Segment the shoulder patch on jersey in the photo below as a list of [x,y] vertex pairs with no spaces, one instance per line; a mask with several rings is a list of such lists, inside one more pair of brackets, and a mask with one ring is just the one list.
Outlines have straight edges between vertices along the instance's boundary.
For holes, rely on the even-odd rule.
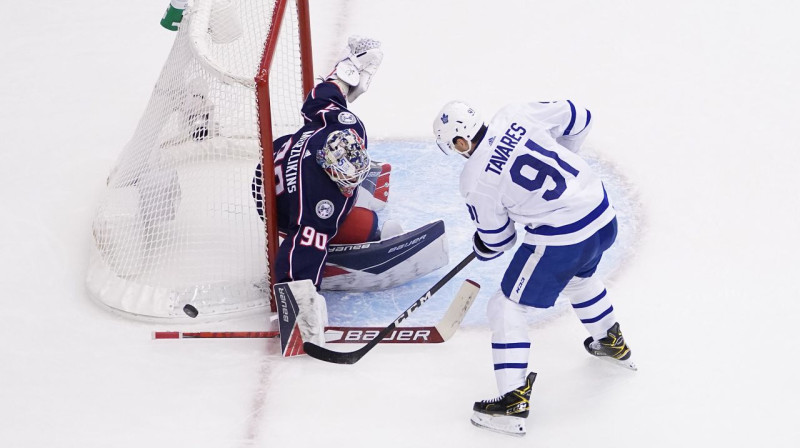
[[335,208],[333,204],[330,200],[324,199],[316,204],[315,210],[318,217],[322,219],[326,219],[332,216],[334,212]]
[[355,124],[357,121],[356,117],[351,113],[349,112],[341,112],[338,116],[338,121],[342,124],[348,125]]

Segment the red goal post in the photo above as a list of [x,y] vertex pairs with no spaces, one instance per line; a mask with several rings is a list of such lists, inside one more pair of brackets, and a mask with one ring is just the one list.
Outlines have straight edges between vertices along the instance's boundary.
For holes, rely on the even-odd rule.
[[[304,123],[300,111],[304,97],[314,86],[308,0],[192,0],[186,10],[172,48],[137,127],[111,171],[93,221],[87,283],[88,292],[98,302],[123,315],[154,320],[187,318],[182,309],[188,303],[199,310],[198,319],[217,319],[264,310],[272,300],[273,266],[278,244],[275,201],[265,200],[265,220],[261,218],[251,191],[256,165],[263,163],[262,173],[272,173],[272,137],[293,133]],[[274,198],[274,176],[266,175],[262,185],[270,192],[265,197]]]
[[[278,0],[271,19],[272,26],[265,44],[264,53],[256,80],[256,93],[258,109],[260,134],[262,150],[262,173],[274,173],[272,119],[270,105],[270,84],[269,77],[271,65],[276,51],[279,33],[285,13],[287,1],[296,1],[300,58],[303,62],[302,81],[304,94],[309,93],[314,86],[312,53],[310,29],[310,16],[308,0]],[[274,224],[271,229],[267,229],[267,241],[266,248],[268,260],[275,260],[279,243],[277,228]],[[277,210],[275,201],[265,204],[266,222],[268,226],[277,222]],[[276,188],[273,175],[263,179],[264,196],[273,198],[276,196]],[[271,285],[274,285],[275,274],[274,263],[270,262],[269,266]],[[271,311],[276,311],[276,305],[274,297],[270,292],[270,303]]]

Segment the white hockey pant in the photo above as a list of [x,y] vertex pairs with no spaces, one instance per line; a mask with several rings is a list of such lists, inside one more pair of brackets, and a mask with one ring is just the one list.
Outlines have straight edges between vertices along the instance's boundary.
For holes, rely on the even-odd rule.
[[573,277],[561,293],[568,297],[577,316],[593,338],[597,340],[607,336],[607,331],[616,321],[614,310],[603,283],[600,279],[594,277],[584,278]]
[[492,351],[495,373],[498,389],[501,395],[525,384],[531,343],[528,335],[527,318],[528,307],[512,301],[505,296],[499,289],[489,300],[487,307],[487,315],[492,334]]

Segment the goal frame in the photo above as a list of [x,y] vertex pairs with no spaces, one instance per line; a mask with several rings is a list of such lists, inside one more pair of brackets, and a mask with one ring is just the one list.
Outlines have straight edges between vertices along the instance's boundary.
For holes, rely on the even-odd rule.
[[277,0],[273,13],[270,30],[266,40],[261,63],[255,79],[256,100],[262,155],[262,181],[264,198],[272,198],[264,203],[266,243],[266,255],[268,263],[270,308],[274,313],[277,309],[272,287],[276,283],[274,262],[279,248],[277,221],[276,189],[274,175],[272,118],[269,92],[271,87],[269,80],[270,71],[285,13],[287,2],[292,1],[296,3],[302,72],[302,84],[304,96],[312,90],[314,85],[309,3],[307,0]]

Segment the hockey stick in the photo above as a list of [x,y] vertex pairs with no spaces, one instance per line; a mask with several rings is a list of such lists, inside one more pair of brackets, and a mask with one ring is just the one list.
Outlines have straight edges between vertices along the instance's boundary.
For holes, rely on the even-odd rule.
[[450,280],[462,269],[476,257],[476,253],[472,252],[449,272],[399,316],[393,322],[378,333],[374,339],[359,349],[351,352],[339,352],[333,351],[309,342],[303,343],[303,349],[309,356],[323,361],[340,364],[354,364],[372,349],[404,320],[412,313],[424,303],[445,284]]
[[[465,280],[460,290],[440,321],[434,326],[410,327],[397,327],[387,336],[382,339],[379,343],[408,343],[413,344],[436,343],[442,343],[450,339],[459,327],[461,322],[470,308],[479,290],[479,285],[471,280]],[[153,339],[216,339],[239,338],[279,338],[279,331],[216,331],[194,332],[166,331],[157,331],[153,333]],[[373,340],[384,327],[357,327],[329,326],[325,328],[326,343],[367,343]]]
[[279,336],[279,331],[240,331],[200,332],[161,331],[155,331],[153,334],[153,339],[195,339],[218,338],[274,338]]

